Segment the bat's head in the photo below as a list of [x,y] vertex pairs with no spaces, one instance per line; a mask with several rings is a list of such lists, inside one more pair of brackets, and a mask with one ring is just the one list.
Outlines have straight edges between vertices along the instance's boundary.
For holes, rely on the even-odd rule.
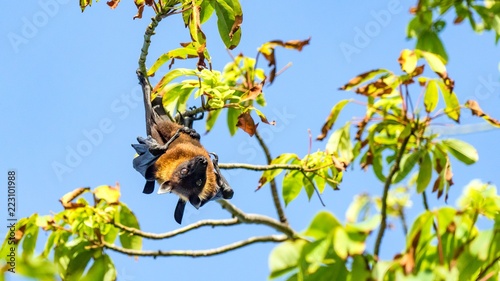
[[212,164],[208,158],[202,155],[199,155],[183,161],[179,159],[178,163],[170,163],[174,168],[171,173],[161,185],[158,194],[168,193],[172,192],[178,195],[182,198],[191,203],[194,207],[199,208],[204,197],[199,195],[205,192],[205,188],[207,184],[207,167]]

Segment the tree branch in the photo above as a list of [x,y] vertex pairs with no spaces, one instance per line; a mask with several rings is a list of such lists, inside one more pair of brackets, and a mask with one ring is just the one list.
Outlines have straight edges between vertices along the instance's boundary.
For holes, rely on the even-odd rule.
[[286,235],[290,238],[297,238],[298,234],[286,223],[280,222],[276,220],[269,217],[257,214],[247,214],[242,211],[232,204],[225,200],[222,199],[217,201],[220,205],[243,223],[250,224],[259,224],[266,225]]
[[384,188],[382,197],[381,212],[382,217],[381,220],[381,224],[377,236],[374,249],[374,255],[378,257],[379,253],[381,244],[384,233],[387,226],[387,203],[388,193],[394,176],[400,168],[400,163],[406,149],[406,147],[412,134],[410,134],[404,138],[401,147],[397,153],[394,165],[391,168],[384,184]]
[[149,84],[149,80],[147,74],[147,70],[145,64],[149,49],[151,42],[151,37],[155,34],[155,30],[161,20],[169,15],[176,14],[176,12],[172,12],[170,8],[159,13],[152,17],[151,22],[146,29],[144,36],[143,46],[142,46],[140,55],[138,63],[140,72],[144,74],[146,80]]
[[163,251],[159,250],[155,251],[149,250],[140,250],[126,249],[107,242],[103,242],[102,246],[111,250],[129,255],[136,256],[151,256],[153,257],[164,256],[162,257],[171,256],[204,257],[216,255],[220,254],[241,248],[248,245],[260,242],[282,242],[287,240],[289,238],[285,235],[271,235],[269,236],[259,236],[253,237],[230,244],[217,248],[210,249],[204,250],[179,250]]
[[114,221],[109,222],[116,227],[122,230],[135,235],[140,236],[144,238],[157,240],[170,238],[189,231],[205,226],[213,226],[211,227],[220,226],[229,226],[239,224],[241,223],[238,218],[230,218],[232,219],[218,220],[203,220],[175,230],[168,232],[157,234],[158,233],[145,232],[135,228],[126,226]]
[[219,168],[227,170],[236,169],[244,169],[256,171],[263,171],[280,169],[289,170],[297,170],[306,172],[310,172],[318,170],[319,169],[307,169],[300,165],[294,164],[279,164],[261,165],[257,165],[242,163],[219,163]]
[[[275,179],[273,178],[270,182],[271,191],[274,204],[280,221],[284,224],[288,225],[288,222],[282,206],[280,200],[277,189],[277,187]],[[255,134],[257,140],[264,151],[268,164],[272,163],[272,158],[269,150],[267,146],[264,142],[258,131],[256,131]]]

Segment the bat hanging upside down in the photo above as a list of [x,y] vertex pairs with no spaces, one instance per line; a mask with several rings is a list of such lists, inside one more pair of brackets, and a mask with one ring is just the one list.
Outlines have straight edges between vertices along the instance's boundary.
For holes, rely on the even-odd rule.
[[[216,154],[207,152],[200,142],[200,135],[191,128],[194,120],[202,119],[202,116],[181,116],[182,125],[172,122],[163,108],[160,96],[151,101],[151,88],[146,78],[138,71],[138,77],[143,89],[146,119],[147,138],[137,137],[139,144],[131,144],[138,154],[133,161],[133,167],[147,179],[142,193],[151,194],[154,190],[156,180],[160,186],[157,194],[174,193],[180,197],[174,212],[174,217],[177,223],[181,223],[187,200],[197,209],[209,201],[223,198],[231,199],[234,193],[218,167],[218,159]],[[214,156],[213,160],[210,155]]]

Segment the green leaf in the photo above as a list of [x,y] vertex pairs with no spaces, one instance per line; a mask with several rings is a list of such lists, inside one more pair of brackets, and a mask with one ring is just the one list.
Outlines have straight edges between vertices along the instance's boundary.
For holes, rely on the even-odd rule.
[[364,233],[368,234],[370,233],[380,225],[381,220],[381,216],[380,214],[377,214],[373,215],[369,218],[359,222],[355,223],[350,223],[346,224],[346,227],[345,227],[348,232],[359,233]]
[[420,157],[421,152],[419,151],[415,151],[410,154],[406,154],[402,157],[399,170],[395,175],[392,182],[393,184],[399,182],[405,178],[413,168],[418,161]]
[[[412,245],[416,245],[422,243],[427,243],[431,233],[432,224],[433,220],[433,215],[430,211],[425,211],[424,213],[417,217],[412,226],[406,237],[406,246],[408,250]],[[421,249],[424,250],[426,249]]]
[[304,176],[301,171],[291,171],[290,173],[286,174],[283,180],[283,182],[282,195],[286,206],[298,196],[302,188],[303,184],[302,184]]
[[65,280],[75,280],[75,281],[79,280],[83,273],[85,269],[93,254],[93,251],[90,251],[84,248],[88,246],[88,242],[83,242],[78,245],[72,248],[72,252],[74,251],[70,260],[69,261],[65,274]]
[[242,19],[241,8],[239,2],[235,0],[217,0],[212,2],[212,4],[215,9],[217,17],[217,24],[220,36],[223,41],[225,45],[228,49],[233,49],[239,44],[241,37],[241,29],[239,28],[235,31],[234,23],[238,24],[237,21]]
[[446,60],[439,56],[442,54],[436,53],[417,50],[417,53],[425,59],[432,70],[436,73],[441,77],[447,77],[447,73],[445,64],[447,60]]
[[235,135],[238,129],[237,124],[238,120],[238,116],[242,113],[240,109],[232,108],[228,108],[227,111],[227,120],[229,131],[231,136]]
[[369,207],[371,202],[371,197],[367,194],[360,194],[356,195],[346,211],[346,219],[348,223],[354,223],[358,221],[359,216],[362,211],[366,211]]
[[439,37],[436,32],[427,30],[420,33],[418,37],[416,45],[416,49],[422,50],[431,53],[439,55],[444,61],[444,62],[448,61],[448,57],[445,49],[440,38]]
[[[281,169],[274,169],[272,170],[268,170],[264,172],[259,180],[259,185],[257,189],[259,189],[267,183],[269,182],[277,176],[284,170]],[[297,161],[300,163],[299,159],[297,155],[292,153],[285,153],[281,155],[280,155],[271,161],[270,165],[277,164],[285,164],[290,162],[290,161],[294,162]]]
[[353,258],[351,274],[351,279],[349,279],[353,281],[358,280],[372,280],[372,275],[369,269],[371,267],[370,266],[364,256],[360,255],[355,255]]
[[303,248],[307,242],[303,240],[296,240],[292,241],[286,241],[280,244],[272,250],[270,254],[269,259],[270,279],[275,278],[283,275],[294,270],[298,267],[299,263],[299,259]]
[[162,78],[154,88],[152,92],[153,95],[158,93],[162,91],[167,84],[168,84],[175,79],[182,76],[196,76],[197,72],[195,70],[182,68],[177,68],[179,69],[174,69],[170,71],[165,75]]
[[[33,255],[35,249],[38,236],[39,228],[36,223],[38,216],[39,215],[35,213],[26,221],[25,226],[25,227],[22,239],[22,247],[23,251],[22,254],[24,258],[29,257]],[[16,229],[19,229],[19,226],[17,226]]]
[[471,145],[461,140],[455,139],[446,139],[441,142],[448,148],[448,151],[458,160],[468,165],[472,164],[478,161],[479,158],[477,150]]
[[115,267],[112,261],[107,254],[103,254],[97,258],[89,269],[85,276],[80,280],[85,281],[90,281],[99,280],[108,281],[112,281],[116,280],[117,275]]
[[438,90],[437,82],[434,80],[430,80],[427,84],[424,96],[424,102],[425,108],[427,113],[434,111],[439,101]]
[[486,261],[488,258],[489,251],[492,240],[494,236],[494,231],[493,229],[489,229],[487,230],[481,231],[480,230],[478,234],[471,243],[470,246],[470,251],[472,255],[476,256],[481,260]]
[[316,239],[322,239],[333,233],[334,229],[338,227],[342,227],[341,223],[338,220],[334,215],[329,212],[325,211],[321,211],[314,217],[309,226],[304,232],[304,235]]
[[341,90],[348,91],[359,85],[364,83],[374,78],[379,75],[383,76],[388,74],[390,73],[388,70],[384,69],[376,69],[360,74],[353,78],[346,84],[339,89]]
[[455,216],[457,212],[454,208],[450,207],[442,207],[437,210],[436,218],[437,230],[437,235],[443,237],[448,231],[450,224],[454,223],[455,217]]
[[445,102],[446,107],[445,108],[445,112],[448,117],[458,123],[460,118],[460,105],[457,97],[455,93],[454,92],[450,92],[446,86],[443,82],[444,81],[437,81],[438,86],[440,87],[441,93]]
[[15,263],[15,270],[16,274],[26,277],[33,278],[37,280],[56,280],[55,277],[56,273],[56,268],[54,264],[46,258],[37,257],[35,258],[18,258]]
[[214,7],[212,6],[211,1],[202,1],[200,5],[200,23],[202,24],[206,22],[212,15],[214,11]]
[[331,129],[335,122],[339,114],[345,106],[347,104],[352,100],[341,100],[332,108],[330,113],[326,120],[325,124],[322,126],[321,133],[317,138],[317,140],[321,140],[325,138],[329,130],[331,130]]
[[207,118],[205,127],[206,131],[207,132],[211,131],[218,117],[222,111],[222,110],[218,109],[220,110],[211,111],[210,110]]
[[429,184],[432,177],[432,163],[430,155],[428,151],[425,151],[422,156],[421,158],[420,167],[417,178],[416,187],[418,193],[422,193],[426,188]]
[[307,174],[302,178],[302,183],[306,192],[309,202],[312,197],[315,191],[315,188],[313,180],[314,176],[311,176],[311,173]]
[[[118,214],[118,221],[122,224],[129,227],[140,229],[138,221],[136,217],[132,211],[122,202],[120,205],[120,210]],[[138,236],[132,235],[126,232],[122,232],[119,237],[121,245],[126,249],[141,250],[142,248],[142,237]]]
[[386,178],[386,177],[383,173],[383,165],[382,154],[380,151],[377,151],[373,152],[373,160],[372,164],[373,170],[376,176],[381,182],[385,182]]
[[318,240],[311,243],[306,244],[302,252],[305,261],[309,264],[307,268],[308,274],[314,274],[325,262],[325,257],[327,256],[328,252],[332,245],[332,239],[328,237],[327,238]]
[[168,52],[161,55],[155,62],[147,72],[147,76],[152,76],[164,63],[172,59],[183,59],[199,57],[198,56],[197,50],[193,42],[185,47],[171,50]]

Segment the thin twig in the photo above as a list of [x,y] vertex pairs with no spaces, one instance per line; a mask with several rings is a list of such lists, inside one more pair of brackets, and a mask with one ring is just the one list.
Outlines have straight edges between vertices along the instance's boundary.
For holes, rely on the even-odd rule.
[[114,226],[122,230],[135,235],[145,238],[157,240],[170,238],[204,226],[209,226],[213,227],[220,226],[229,226],[239,224],[240,222],[238,218],[230,218],[232,219],[218,220],[203,220],[175,230],[169,232],[161,233],[157,233],[145,232],[135,228],[126,226],[114,221],[111,222]]
[[[271,191],[273,200],[280,222],[284,224],[288,225],[288,222],[285,214],[278,194],[276,182],[274,178],[270,181],[270,183]],[[264,142],[258,131],[256,131],[255,135],[260,145],[264,151],[268,164],[270,164],[272,160],[272,158],[269,150],[267,146]]]
[[312,179],[307,176],[305,172],[302,172],[303,175],[313,187],[313,188],[317,195],[320,201],[320,202],[324,208],[326,206],[323,201],[320,193],[318,189],[312,180]]
[[401,222],[403,229],[404,235],[406,236],[408,232],[408,227],[406,221],[406,216],[405,216],[403,207],[401,207],[400,212],[399,210]]
[[219,163],[219,168],[228,170],[233,169],[244,169],[256,171],[262,171],[279,169],[292,170],[303,170],[303,167],[301,165],[287,164],[283,164],[261,165],[255,165],[243,163]]
[[404,138],[400,149],[397,154],[394,165],[391,168],[385,182],[384,187],[382,198],[382,203],[381,210],[382,214],[381,224],[377,236],[374,249],[374,255],[377,256],[379,255],[380,249],[381,244],[384,233],[387,226],[387,200],[390,186],[391,186],[393,178],[399,169],[401,160],[405,152],[407,145],[412,134],[410,134]]
[[[475,279],[480,281],[489,279],[490,278],[486,278],[485,273],[498,262],[500,261],[500,255],[499,255],[488,264],[485,268],[480,271],[477,278]],[[484,275],[484,278],[480,278],[483,277]]]
[[423,203],[425,210],[428,211],[430,210],[429,207],[427,198],[426,193],[424,190],[422,194]]
[[242,211],[232,204],[225,200],[222,199],[217,201],[220,205],[234,216],[238,218],[242,223],[251,224],[259,224],[266,225],[286,235],[290,238],[297,238],[298,234],[286,223],[280,222],[272,218],[265,216],[257,214],[247,214]]
[[259,236],[253,237],[230,244],[217,248],[210,249],[204,250],[177,250],[163,251],[159,250],[155,251],[149,250],[136,250],[123,248],[107,242],[103,241],[102,246],[111,250],[129,255],[136,256],[149,256],[153,257],[164,256],[162,257],[171,256],[201,257],[211,256],[220,254],[241,248],[248,245],[261,242],[282,242],[288,239],[286,235],[271,235],[267,236]]
[[256,165],[244,163],[219,163],[219,168],[227,170],[236,169],[243,169],[257,171],[263,171],[280,169],[287,170],[296,170],[304,172],[315,172],[322,169],[332,166],[332,164],[322,166],[313,168],[307,168],[301,165],[293,164],[280,164],[260,165]]

